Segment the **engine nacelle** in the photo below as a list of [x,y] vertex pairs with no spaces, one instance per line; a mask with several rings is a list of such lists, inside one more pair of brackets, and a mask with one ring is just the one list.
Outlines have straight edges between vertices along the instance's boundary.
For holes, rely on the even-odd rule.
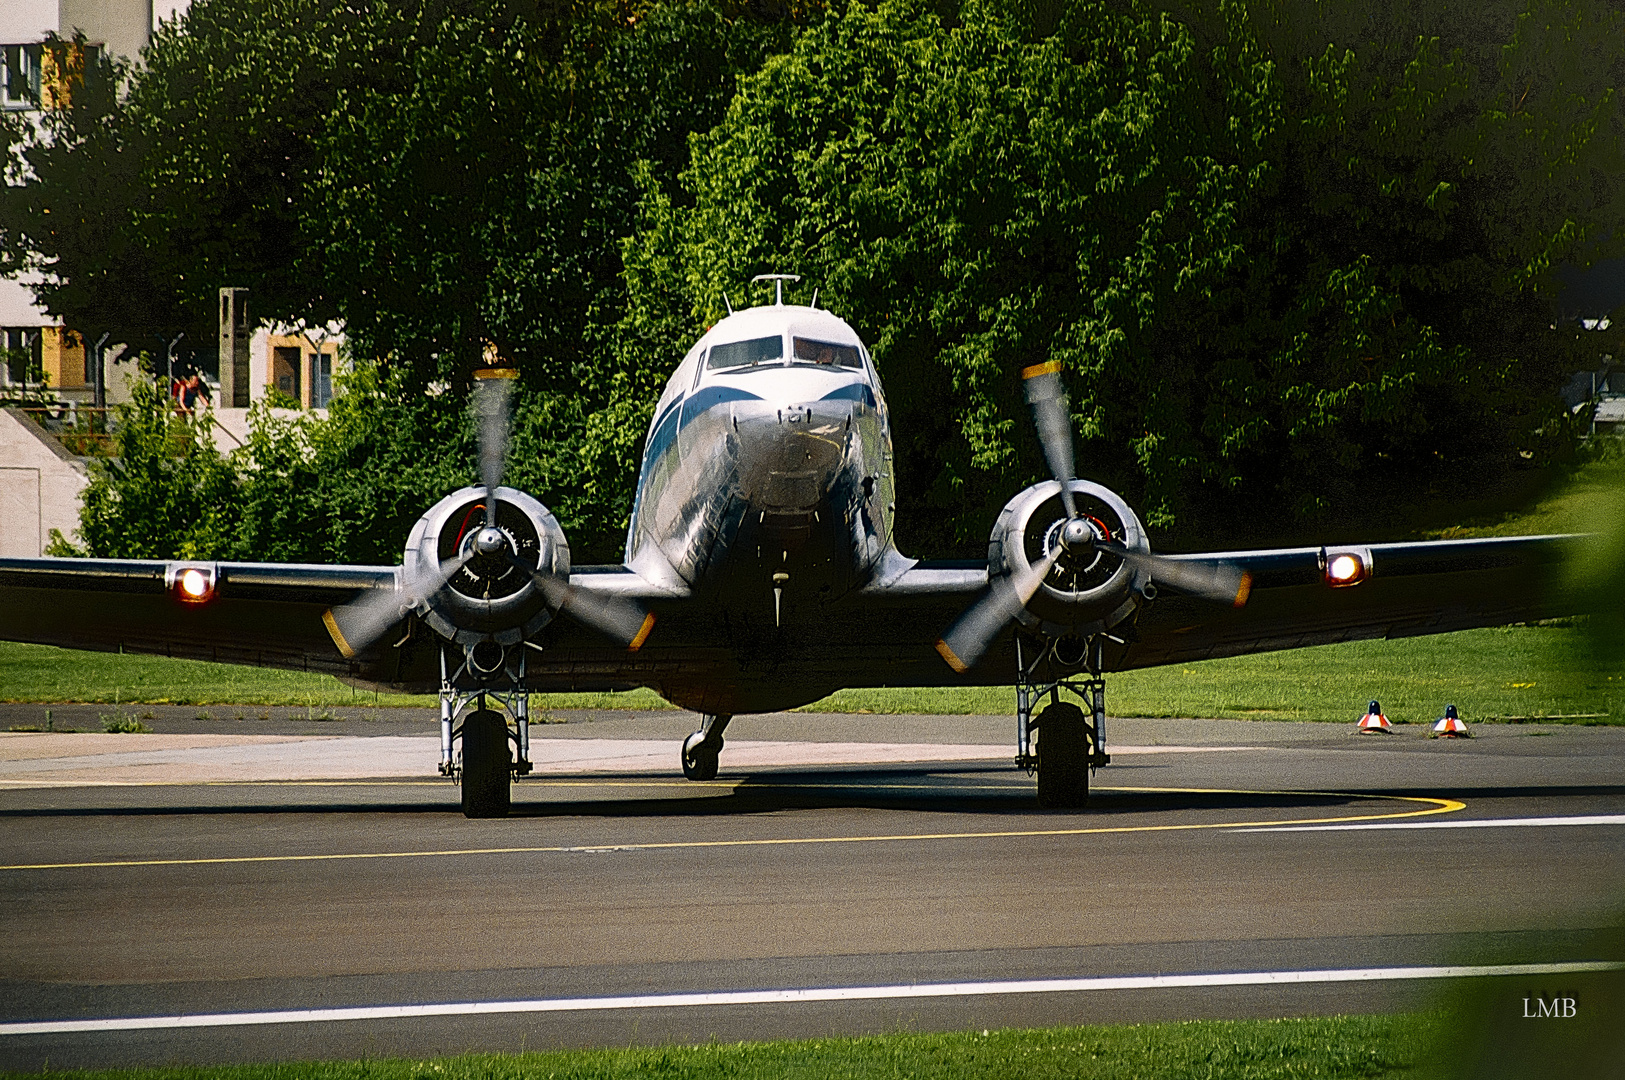
[[[1095,548],[1075,554],[1061,547],[1061,531],[1068,520],[1058,481],[1036,483],[1013,498],[1001,512],[989,540],[988,576],[1021,581],[1052,552],[1059,551],[1055,564],[1017,618],[1027,629],[1053,637],[1069,635],[1084,637],[1112,628],[1130,616],[1147,593],[1145,576],[1109,551]],[[1078,513],[1099,540],[1115,541],[1132,550],[1149,551],[1149,544],[1138,518],[1120,497],[1101,485],[1075,479],[1068,482]]]
[[[555,613],[533,577],[536,570],[567,583],[571,567],[568,543],[554,516],[539,501],[517,489],[498,486],[496,526],[510,543],[508,553],[476,554],[427,599],[428,609],[423,621],[442,636],[470,648],[483,641],[505,646],[515,645],[549,624]],[[464,554],[486,522],[485,489],[473,485],[448,495],[418,520],[410,536],[404,558],[408,578],[425,580],[438,575],[439,566]]]

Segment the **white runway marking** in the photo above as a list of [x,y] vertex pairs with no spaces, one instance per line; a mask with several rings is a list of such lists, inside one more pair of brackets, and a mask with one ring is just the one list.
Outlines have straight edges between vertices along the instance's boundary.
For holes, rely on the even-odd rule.
[[1617,825],[1625,824],[1625,815],[1591,815],[1560,817],[1497,819],[1454,820],[1284,826],[1277,828],[1248,828],[1233,830],[1237,832],[1357,831],[1412,829],[1463,829],[1509,827]]
[[1541,964],[1412,967],[1101,977],[908,985],[778,989],[628,996],[449,1003],[6,1023],[0,1025],[0,1036],[218,1027],[473,1015],[622,1010],[680,1007],[946,997],[1224,986],[1254,986],[1568,974],[1625,970],[1625,963],[1590,961]]

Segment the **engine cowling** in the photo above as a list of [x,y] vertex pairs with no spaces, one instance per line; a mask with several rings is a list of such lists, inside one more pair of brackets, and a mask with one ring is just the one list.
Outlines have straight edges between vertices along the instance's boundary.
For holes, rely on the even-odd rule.
[[[515,645],[545,627],[556,615],[534,577],[537,570],[563,584],[568,581],[571,563],[568,543],[555,517],[538,500],[515,488],[497,487],[496,528],[507,542],[507,551],[476,553],[428,599],[424,620],[435,632],[468,648],[485,641],[504,646]],[[403,561],[410,577],[426,579],[437,574],[439,566],[467,552],[485,524],[486,494],[484,487],[471,486],[449,494],[418,520],[409,538]]]
[[[1110,629],[1129,617],[1147,593],[1146,575],[1125,563],[1120,557],[1089,542],[1063,544],[1063,531],[1069,522],[1058,481],[1036,483],[1013,498],[1001,512],[990,537],[988,563],[990,579],[1002,577],[1020,581],[1053,552],[1059,552],[1055,564],[1017,618],[1027,629],[1053,637],[1071,635],[1084,637]],[[1074,478],[1067,482],[1081,519],[1096,539],[1114,541],[1133,551],[1149,551],[1149,543],[1140,522],[1128,505],[1109,488]]]

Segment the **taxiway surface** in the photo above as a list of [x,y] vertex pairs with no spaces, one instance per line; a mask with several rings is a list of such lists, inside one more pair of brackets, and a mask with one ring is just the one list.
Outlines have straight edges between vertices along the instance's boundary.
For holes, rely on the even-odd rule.
[[[1008,765],[1007,718],[776,716],[736,721],[717,782],[690,784],[675,769],[683,716],[591,713],[534,730],[540,775],[515,786],[515,816],[499,822],[462,819],[454,785],[429,777],[371,776],[366,763],[437,758],[433,727],[414,717],[302,729],[298,717],[237,726],[154,720],[155,736],[0,736],[0,887],[8,928],[0,947],[0,1068],[382,1055],[1213,1016],[1266,1016],[1415,1007],[1439,990],[1428,980],[1022,992],[669,1006],[649,996],[767,990],[1460,964],[1625,960],[1610,935],[1625,897],[1625,729],[1482,727],[1471,742],[1430,742],[1421,727],[1364,739],[1328,725],[1113,720],[1114,756],[1085,812],[1041,812],[1032,803],[1032,780]],[[529,1002],[610,996],[634,999],[614,1007],[185,1027],[19,1034],[5,1029],[20,1022],[446,1003]],[[1507,1000],[1563,988],[1550,978],[1507,980]],[[334,777],[334,759],[359,763]]]

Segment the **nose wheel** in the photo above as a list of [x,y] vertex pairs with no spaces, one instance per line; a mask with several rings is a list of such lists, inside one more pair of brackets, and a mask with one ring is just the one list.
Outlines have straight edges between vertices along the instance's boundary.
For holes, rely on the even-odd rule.
[[1033,722],[1038,734],[1036,759],[1037,775],[1037,799],[1040,806],[1046,808],[1082,808],[1087,804],[1090,772],[1090,726],[1081,708],[1070,701],[1058,701],[1047,706]]
[[507,817],[510,807],[510,780],[513,761],[510,755],[507,723],[502,714],[494,710],[482,709],[467,714],[462,724],[463,750],[461,785],[462,812],[469,818]]
[[[1022,637],[1017,638],[1017,766],[1037,774],[1037,802],[1043,808],[1074,809],[1086,807],[1092,770],[1111,761],[1105,749],[1105,684],[1101,677],[1103,653],[1099,637],[1088,639],[1081,661],[1089,678],[1050,675],[1052,682],[1034,679],[1041,665],[1055,657],[1055,643],[1046,643],[1030,666],[1023,661]],[[1062,688],[1082,701],[1084,707],[1059,697]],[[1050,697],[1050,702],[1034,715],[1043,697]],[[1062,661],[1062,666],[1077,666]]]
[[683,743],[681,758],[684,775],[687,779],[701,781],[714,780],[718,773],[720,752],[724,744],[723,732],[732,718],[730,714],[704,714],[702,722],[702,727],[688,736]]

